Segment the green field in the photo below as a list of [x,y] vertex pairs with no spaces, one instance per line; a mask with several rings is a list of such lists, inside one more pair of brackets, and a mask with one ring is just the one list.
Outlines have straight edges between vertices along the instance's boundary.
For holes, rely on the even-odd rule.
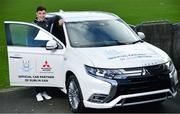
[[0,14],[0,66],[1,64],[0,71],[0,89],[9,87],[8,76],[7,54],[6,49],[5,43],[4,26],[3,22],[6,20],[23,21],[30,22],[34,19],[35,15],[35,10],[38,5],[41,5],[46,6],[49,12],[59,11],[59,9],[63,9],[65,11],[69,11],[74,10],[79,11],[83,10],[98,11],[103,11],[112,12],[118,15],[128,23],[131,24],[138,24],[144,21],[164,20],[168,20],[174,23],[180,21],[180,0],[0,0],[0,9],[1,7]]

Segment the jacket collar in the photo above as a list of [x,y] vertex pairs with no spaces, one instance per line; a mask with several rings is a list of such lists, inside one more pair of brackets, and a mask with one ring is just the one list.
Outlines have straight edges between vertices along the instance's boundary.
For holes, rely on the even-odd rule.
[[40,22],[44,22],[48,20],[46,18],[42,21],[38,20],[37,17],[34,19],[34,23]]

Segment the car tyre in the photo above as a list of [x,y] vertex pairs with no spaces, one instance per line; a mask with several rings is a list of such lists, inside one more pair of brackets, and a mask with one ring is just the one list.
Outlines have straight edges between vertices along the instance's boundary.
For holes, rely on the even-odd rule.
[[72,75],[68,78],[67,83],[67,89],[68,101],[71,111],[75,113],[81,112],[85,112],[85,107],[84,107],[82,94],[78,81],[74,75]]

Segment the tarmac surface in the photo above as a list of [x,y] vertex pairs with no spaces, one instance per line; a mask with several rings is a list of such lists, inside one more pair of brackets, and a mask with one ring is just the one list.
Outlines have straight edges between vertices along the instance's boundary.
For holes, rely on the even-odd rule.
[[[37,102],[35,97],[35,93],[33,89],[33,88],[28,87],[26,88],[17,87],[19,88],[13,88],[4,90],[0,90],[0,113],[71,113],[68,103],[67,98],[67,96],[58,89],[56,88],[48,88],[48,92],[53,98],[50,100],[45,100],[41,102]],[[178,86],[178,93],[175,99],[171,99],[166,101],[159,105],[149,104],[138,105],[134,106],[124,107],[120,107],[109,109],[98,110],[92,109],[88,109],[87,112],[91,112],[96,113],[94,112],[102,113],[106,112],[107,113],[114,113],[112,112],[121,113],[140,113],[138,112],[145,113],[149,113],[154,112],[165,113],[163,112],[170,113],[180,113],[180,86]]]

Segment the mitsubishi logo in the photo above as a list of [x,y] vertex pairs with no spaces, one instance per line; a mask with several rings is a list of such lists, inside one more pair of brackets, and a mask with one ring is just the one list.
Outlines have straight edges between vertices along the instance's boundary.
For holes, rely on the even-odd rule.
[[45,67],[49,68],[50,66],[48,63],[48,61],[44,61],[46,62],[43,64],[44,69]]
[[43,63],[43,64],[41,68],[43,74],[44,72],[48,73],[46,72],[50,73],[54,73],[52,71],[51,64],[50,66],[47,60]]
[[147,69],[143,68],[142,71],[141,75],[143,76],[148,75],[150,75],[149,71]]

